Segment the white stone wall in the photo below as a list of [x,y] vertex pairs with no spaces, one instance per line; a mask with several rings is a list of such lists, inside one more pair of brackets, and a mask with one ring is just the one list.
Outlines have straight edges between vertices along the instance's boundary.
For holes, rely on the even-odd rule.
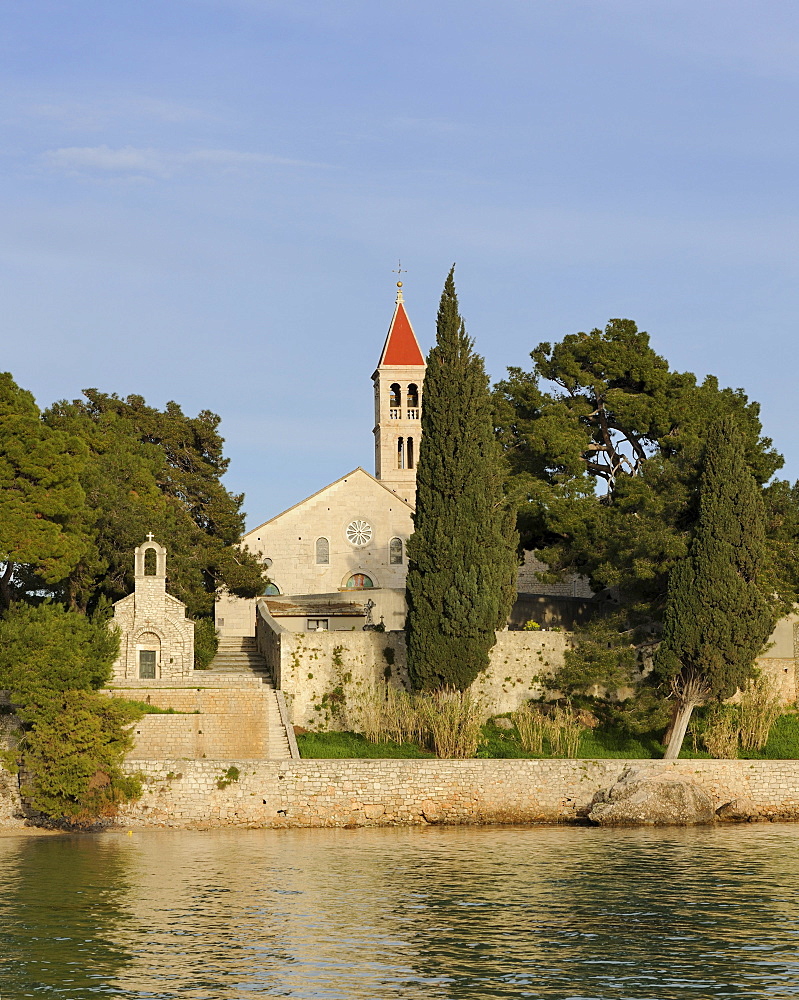
[[[407,668],[404,633],[399,631],[326,633],[294,633],[282,627],[260,604],[258,611],[258,645],[267,662],[276,684],[284,692],[292,723],[313,730],[350,728],[359,694],[368,689],[379,689],[387,683],[407,687]],[[473,682],[472,691],[482,700],[487,716],[513,711],[531,698],[541,696],[547,688],[547,679],[562,666],[570,635],[557,632],[503,632],[497,632],[497,642],[491,653],[489,668]]]

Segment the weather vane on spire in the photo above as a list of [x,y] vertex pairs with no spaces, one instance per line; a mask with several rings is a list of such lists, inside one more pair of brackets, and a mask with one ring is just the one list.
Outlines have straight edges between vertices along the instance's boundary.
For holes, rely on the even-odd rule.
[[[397,294],[397,304],[403,301],[402,291],[403,283],[400,279],[396,282],[398,291]],[[402,273],[407,273],[407,269],[401,269],[401,260],[398,259],[398,269],[392,269],[393,273],[397,273],[400,278]]]

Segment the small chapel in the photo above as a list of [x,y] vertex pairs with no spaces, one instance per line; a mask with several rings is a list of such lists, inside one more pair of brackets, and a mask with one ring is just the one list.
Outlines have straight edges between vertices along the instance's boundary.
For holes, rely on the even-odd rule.
[[[273,618],[292,631],[323,631],[360,629],[367,623],[398,630],[404,627],[405,612],[406,543],[411,534],[416,488],[416,462],[419,452],[425,360],[405,308],[401,281],[397,283],[395,307],[373,377],[375,420],[374,424],[375,474],[358,467],[316,493],[246,533],[241,542],[265,561],[271,582],[264,595]],[[253,635],[257,599],[245,600],[221,594],[216,603],[216,626],[220,635]]]
[[165,681],[188,677],[194,669],[194,622],[187,618],[185,605],[166,591],[166,547],[156,542],[151,531],[145,542],[134,550],[134,592],[114,603],[113,623],[121,634],[119,654],[112,668],[112,682],[129,681]]

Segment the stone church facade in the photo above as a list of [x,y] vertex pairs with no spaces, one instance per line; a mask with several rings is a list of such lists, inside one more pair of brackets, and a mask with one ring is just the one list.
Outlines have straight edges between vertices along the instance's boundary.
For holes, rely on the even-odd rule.
[[184,604],[166,592],[166,548],[155,541],[151,532],[146,541],[135,549],[134,562],[134,592],[114,604],[113,624],[120,631],[120,651],[112,669],[112,682],[172,680],[189,676],[194,668],[194,622],[186,618],[186,609]]

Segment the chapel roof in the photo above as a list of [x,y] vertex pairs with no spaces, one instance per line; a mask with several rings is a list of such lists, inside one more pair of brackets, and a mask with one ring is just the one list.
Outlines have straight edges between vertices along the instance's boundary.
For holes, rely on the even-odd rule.
[[398,284],[398,290],[395,310],[390,325],[378,366],[397,366],[401,367],[416,366],[425,367],[425,361],[405,309],[400,282]]

